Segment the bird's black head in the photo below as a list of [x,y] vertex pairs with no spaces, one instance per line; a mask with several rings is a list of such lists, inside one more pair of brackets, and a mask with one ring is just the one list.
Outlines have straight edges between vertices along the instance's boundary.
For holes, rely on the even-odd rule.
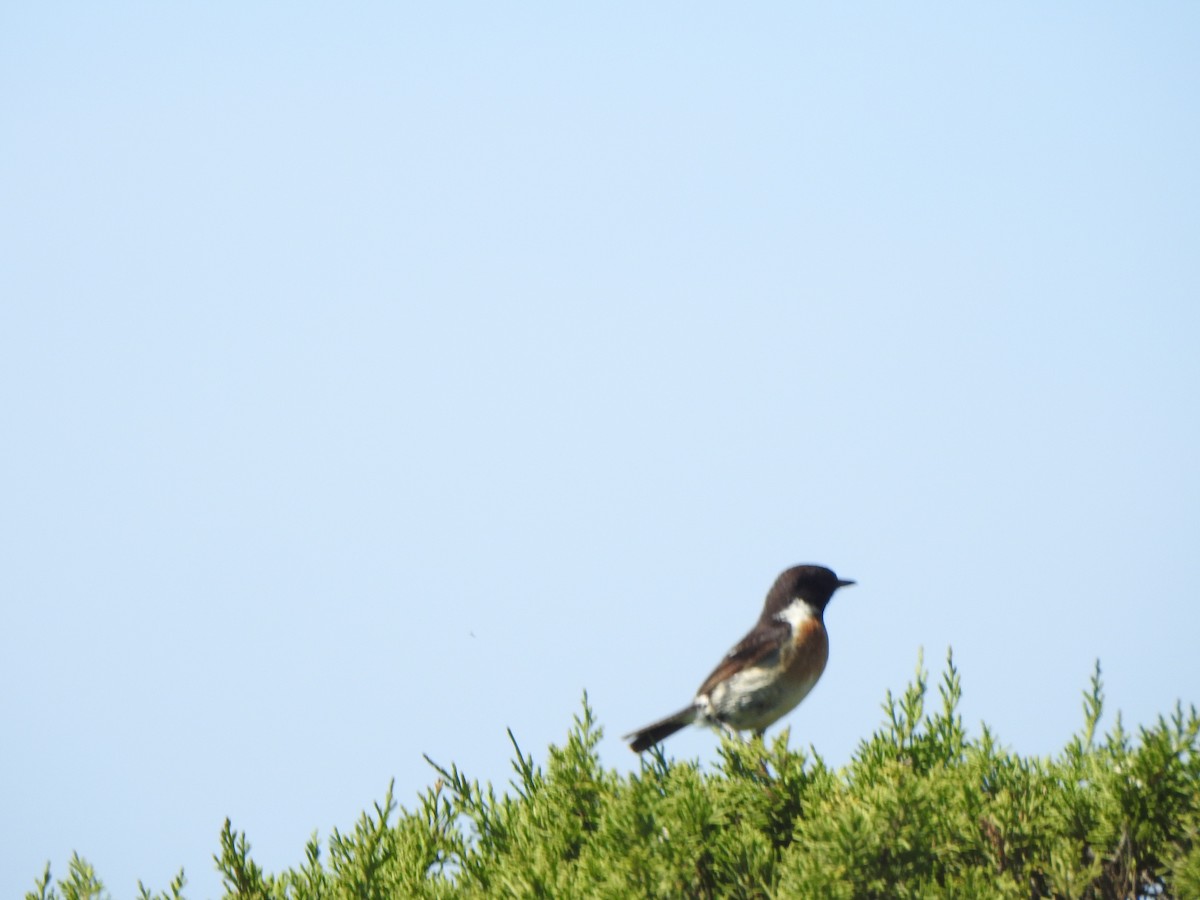
[[855,584],[853,580],[841,579],[830,569],[819,565],[806,564],[789,568],[779,575],[767,596],[762,615],[764,619],[769,619],[798,599],[804,601],[818,613],[822,612],[838,588]]

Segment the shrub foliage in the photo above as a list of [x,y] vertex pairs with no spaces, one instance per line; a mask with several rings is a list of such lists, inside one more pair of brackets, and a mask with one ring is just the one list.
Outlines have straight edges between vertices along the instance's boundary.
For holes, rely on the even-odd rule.
[[[397,807],[391,790],[345,834],[334,830],[325,851],[314,834],[298,868],[268,875],[253,861],[247,837],[226,820],[215,859],[227,898],[298,900],[470,897],[827,897],[831,898],[1002,897],[1124,898],[1129,897],[1200,897],[1200,717],[1178,704],[1171,715],[1131,736],[1119,721],[1105,737],[1096,732],[1103,705],[1099,665],[1084,694],[1084,727],[1055,758],[1027,758],[1004,749],[985,725],[977,739],[967,735],[957,710],[962,688],[951,656],[939,686],[940,704],[926,713],[928,674],[919,662],[915,679],[900,696],[887,695],[882,726],[862,743],[847,768],[831,770],[818,755],[790,749],[786,730],[769,742],[723,740],[719,764],[707,772],[693,762],[669,759],[657,748],[643,757],[640,771],[624,776],[601,766],[596,750],[601,734],[586,697],[563,746],[551,746],[544,766],[522,751],[515,738],[511,791],[500,793],[430,759],[437,778],[411,810]],[[49,865],[26,900],[93,900],[105,890],[87,862],[75,855],[65,877],[52,884]],[[164,893],[152,894],[139,884],[140,900],[180,900],[185,884],[182,871]]]

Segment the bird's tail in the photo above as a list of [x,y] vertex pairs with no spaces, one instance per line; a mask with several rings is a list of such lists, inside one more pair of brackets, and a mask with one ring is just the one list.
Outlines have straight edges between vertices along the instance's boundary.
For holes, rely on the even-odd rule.
[[640,753],[665,739],[679,730],[695,722],[698,712],[697,707],[693,705],[623,737],[627,741],[634,752]]

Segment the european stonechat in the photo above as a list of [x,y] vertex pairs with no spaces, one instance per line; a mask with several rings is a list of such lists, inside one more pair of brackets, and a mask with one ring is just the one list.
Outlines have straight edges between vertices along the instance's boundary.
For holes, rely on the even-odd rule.
[[701,685],[693,702],[681,711],[625,736],[632,750],[639,753],[690,724],[708,725],[730,733],[750,729],[761,735],[765,729],[797,706],[810,692],[822,674],[828,658],[828,638],[822,615],[836,590],[856,582],[838,578],[832,570],[818,565],[800,565],[785,570],[776,580],[766,598],[762,612],[755,626],[726,656]]

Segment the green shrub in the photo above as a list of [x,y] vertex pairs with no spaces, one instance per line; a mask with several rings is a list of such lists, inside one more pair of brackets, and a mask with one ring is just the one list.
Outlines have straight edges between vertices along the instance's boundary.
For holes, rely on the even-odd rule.
[[[1023,758],[1001,747],[985,725],[978,739],[967,736],[957,711],[962,688],[951,656],[940,684],[938,709],[926,715],[927,674],[919,662],[915,681],[898,697],[887,695],[883,726],[861,743],[847,768],[832,771],[820,757],[789,749],[786,729],[769,743],[723,741],[715,770],[666,758],[658,747],[644,755],[640,770],[624,777],[600,765],[596,749],[601,733],[586,698],[563,747],[551,746],[544,768],[523,752],[512,735],[514,779],[508,794],[471,780],[455,767],[430,762],[438,777],[412,810],[398,809],[391,791],[346,834],[332,832],[325,861],[316,836],[309,840],[301,866],[271,876],[254,863],[245,835],[226,821],[215,860],[228,898],[327,900],[409,897],[812,897],[849,898],[986,897],[1200,897],[1200,718],[1177,705],[1172,715],[1131,737],[1119,722],[1103,739],[1096,734],[1103,704],[1099,665],[1084,696],[1084,727],[1055,759]],[[26,900],[93,900],[104,891],[88,863],[75,856],[65,877],[52,886],[49,866]],[[154,896],[139,885],[142,900],[182,897],[182,871],[166,892]]]

